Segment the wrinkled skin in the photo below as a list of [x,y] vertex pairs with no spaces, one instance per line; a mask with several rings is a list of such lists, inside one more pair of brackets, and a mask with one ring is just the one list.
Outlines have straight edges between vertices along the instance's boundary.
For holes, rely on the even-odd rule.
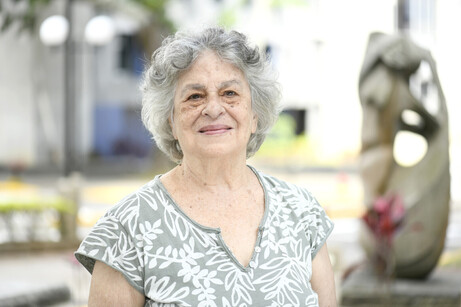
[[[450,191],[448,128],[448,116],[444,98],[433,60],[429,52],[415,45],[407,38],[400,36],[389,36],[375,32],[370,38],[360,77],[359,91],[363,114],[361,163],[360,169],[364,187],[364,202],[369,209],[378,197],[396,195],[402,198],[405,209],[404,223],[395,235],[392,246],[394,273],[396,277],[417,278],[426,278],[436,265],[443,249],[449,213]],[[418,163],[410,167],[399,165],[396,161],[393,153],[395,138],[399,131],[409,131],[424,137],[427,143],[427,152]],[[368,229],[362,228],[362,244],[370,257],[376,249],[376,242]],[[408,121],[402,114],[406,110],[410,110],[419,115],[419,122]],[[417,77],[423,64],[432,76],[424,80]],[[422,89],[422,95],[418,96],[410,85],[410,80],[415,80],[416,88]],[[437,107],[435,111],[426,107],[428,98]],[[430,97],[424,94],[427,87],[436,95]]]

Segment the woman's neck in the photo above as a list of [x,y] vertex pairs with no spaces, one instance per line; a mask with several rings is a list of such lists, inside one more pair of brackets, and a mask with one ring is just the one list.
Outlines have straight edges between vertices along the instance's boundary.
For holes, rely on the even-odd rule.
[[196,159],[185,157],[180,165],[176,169],[176,175],[181,177],[180,180],[184,182],[198,187],[210,189],[221,188],[225,188],[231,190],[237,189],[247,184],[249,180],[250,171],[246,164],[246,157],[235,157],[232,159]]

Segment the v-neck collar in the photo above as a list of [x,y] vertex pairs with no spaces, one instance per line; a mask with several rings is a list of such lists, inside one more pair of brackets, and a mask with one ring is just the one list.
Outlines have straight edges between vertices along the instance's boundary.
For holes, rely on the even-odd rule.
[[251,269],[254,263],[255,258],[259,252],[256,250],[260,250],[260,246],[262,237],[262,233],[264,229],[270,210],[270,202],[264,181],[258,171],[254,167],[247,165],[250,169],[256,176],[263,190],[264,196],[264,213],[258,227],[258,232],[252,255],[249,262],[247,266],[242,265],[227,245],[224,240],[221,234],[221,229],[212,227],[206,226],[196,221],[187,215],[176,202],[172,196],[163,184],[160,179],[162,175],[158,175],[154,178],[154,182],[165,194],[170,200],[172,205],[175,209],[180,214],[188,221],[193,225],[198,228],[208,233],[213,233],[217,235],[219,242],[228,255],[237,266],[243,271],[247,271]]

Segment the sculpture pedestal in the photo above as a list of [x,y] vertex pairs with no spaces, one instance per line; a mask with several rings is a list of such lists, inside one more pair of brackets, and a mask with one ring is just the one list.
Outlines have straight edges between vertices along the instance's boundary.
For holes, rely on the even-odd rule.
[[342,284],[341,301],[340,306],[345,307],[351,306],[376,307],[392,306],[394,307],[407,306],[430,307],[428,306],[447,307],[461,307],[461,272],[459,269],[451,271],[447,269],[441,270],[436,270],[425,280],[391,279],[387,281],[376,276],[372,268],[368,266],[364,266],[352,272]]

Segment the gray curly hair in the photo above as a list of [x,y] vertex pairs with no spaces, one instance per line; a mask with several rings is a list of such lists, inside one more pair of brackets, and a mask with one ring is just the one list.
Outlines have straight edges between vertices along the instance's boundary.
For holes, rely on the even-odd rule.
[[226,31],[221,28],[208,28],[197,33],[178,32],[164,39],[163,43],[152,55],[150,66],[146,69],[141,87],[142,93],[142,122],[151,133],[158,147],[172,160],[179,164],[182,159],[183,155],[180,145],[173,135],[169,120],[173,113],[174,103],[174,97],[177,81],[181,73],[188,69],[202,52],[211,50],[224,60],[239,68],[244,74],[249,84],[252,102],[252,109],[257,116],[258,123],[256,132],[250,136],[247,146],[247,158],[251,157],[258,150],[270,129],[277,119],[280,109],[281,90],[267,58],[259,53],[258,47],[251,47],[246,36],[236,31]]

